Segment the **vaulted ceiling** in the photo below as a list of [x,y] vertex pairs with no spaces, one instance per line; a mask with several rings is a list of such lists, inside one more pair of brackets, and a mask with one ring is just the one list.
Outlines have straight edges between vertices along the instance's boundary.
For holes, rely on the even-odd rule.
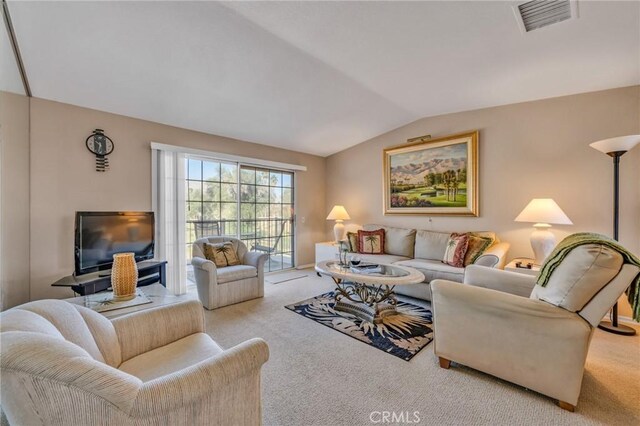
[[576,93],[640,84],[640,2],[579,1],[579,18],[527,33],[520,32],[511,2],[23,2],[9,1],[9,8],[33,96],[201,131],[321,155],[329,155],[422,117]]

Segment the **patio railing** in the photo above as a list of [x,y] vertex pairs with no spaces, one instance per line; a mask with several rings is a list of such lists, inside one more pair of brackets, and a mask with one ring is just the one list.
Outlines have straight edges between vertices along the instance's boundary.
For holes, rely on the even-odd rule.
[[207,221],[186,221],[187,237],[189,244],[199,238],[209,235],[216,235],[215,231],[217,228],[217,235],[239,238],[246,243],[249,249],[252,245],[257,243],[266,246],[273,246],[277,241],[276,252],[291,252],[293,248],[293,218],[261,218],[250,220],[226,220],[226,219]]

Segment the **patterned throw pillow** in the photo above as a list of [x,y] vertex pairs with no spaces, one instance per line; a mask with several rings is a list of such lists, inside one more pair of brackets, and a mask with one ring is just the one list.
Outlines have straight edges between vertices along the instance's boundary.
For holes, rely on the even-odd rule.
[[357,233],[353,232],[347,232],[347,240],[350,252],[354,252],[355,253],[359,252],[358,235]]
[[377,229],[379,230],[369,231],[358,230],[357,234],[358,238],[358,253],[367,254],[384,254],[384,243],[385,233],[384,229]]
[[464,257],[464,266],[466,266],[474,263],[480,255],[481,255],[493,244],[493,240],[490,238],[486,238],[474,235],[473,233],[469,233],[468,247],[466,253]]
[[465,255],[468,247],[469,238],[468,234],[452,233],[449,238],[444,256],[443,263],[456,267],[463,267]]
[[216,265],[216,267],[222,267],[238,265],[240,262],[238,255],[232,243],[230,242],[225,242],[223,243],[214,244],[208,243],[204,243],[204,253],[207,260],[213,261]]
[[491,231],[477,231],[476,232],[472,232],[468,233],[472,236],[473,236],[490,239],[492,241],[491,242],[490,246],[496,243],[499,243],[500,241],[495,232]]

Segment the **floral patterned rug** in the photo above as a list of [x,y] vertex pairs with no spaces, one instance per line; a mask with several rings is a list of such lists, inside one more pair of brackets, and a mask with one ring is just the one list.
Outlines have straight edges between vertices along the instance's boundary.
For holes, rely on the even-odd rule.
[[432,317],[431,310],[399,300],[396,309],[398,313],[384,318],[382,323],[374,324],[344,312],[334,310],[334,292],[329,292],[319,296],[286,306],[286,308],[333,329],[407,361],[411,360],[416,354],[433,340]]

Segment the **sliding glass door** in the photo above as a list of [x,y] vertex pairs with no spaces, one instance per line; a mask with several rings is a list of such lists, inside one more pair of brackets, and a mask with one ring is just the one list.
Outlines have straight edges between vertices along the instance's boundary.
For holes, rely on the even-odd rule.
[[185,160],[186,174],[186,246],[187,257],[186,261],[190,264],[192,243],[199,238],[211,235],[221,235],[239,238],[246,244],[249,250],[265,252],[269,257],[264,271],[274,271],[294,267],[294,172],[261,168],[197,157],[190,157]]
[[294,265],[294,174],[290,172],[245,166],[240,167],[240,237],[250,249],[265,252],[270,256],[265,270],[270,271],[292,268]]

